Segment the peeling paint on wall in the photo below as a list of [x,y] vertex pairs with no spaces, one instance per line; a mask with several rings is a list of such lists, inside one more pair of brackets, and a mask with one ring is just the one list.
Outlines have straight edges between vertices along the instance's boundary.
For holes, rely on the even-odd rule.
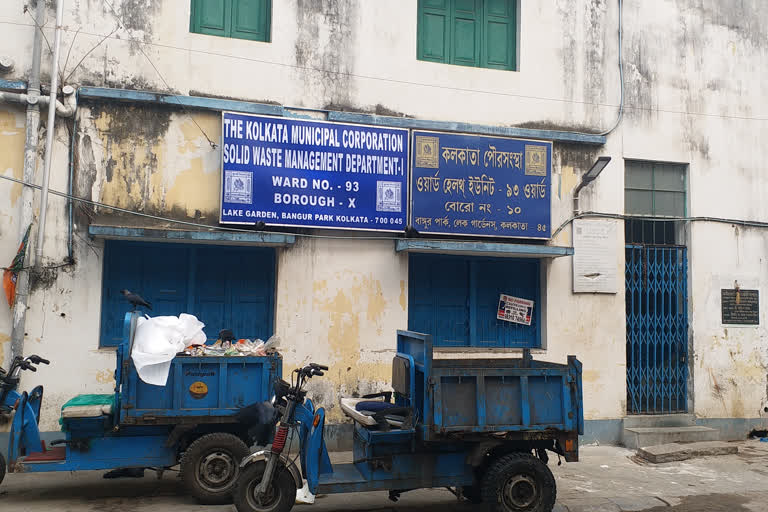
[[[25,142],[25,119],[23,111],[15,110],[0,110],[0,173],[19,179],[23,179],[24,150]],[[10,190],[9,196],[11,209],[15,207],[22,192],[22,185],[18,184],[4,183],[0,190]]]

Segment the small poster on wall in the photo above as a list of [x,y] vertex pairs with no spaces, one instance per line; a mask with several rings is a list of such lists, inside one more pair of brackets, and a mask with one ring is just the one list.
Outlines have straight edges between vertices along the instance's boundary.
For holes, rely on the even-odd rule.
[[534,301],[507,295],[501,293],[497,315],[497,319],[525,325],[531,325]]

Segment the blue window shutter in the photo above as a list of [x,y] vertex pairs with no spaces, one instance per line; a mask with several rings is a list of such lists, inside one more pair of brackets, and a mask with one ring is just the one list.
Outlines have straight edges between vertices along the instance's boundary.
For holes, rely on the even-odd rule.
[[186,245],[119,241],[107,241],[105,248],[102,295],[101,346],[115,346],[122,340],[122,323],[125,312],[131,308],[118,291],[125,288],[140,294],[153,305],[153,310],[148,312],[151,316],[193,314],[206,324],[205,333],[209,340],[216,340],[220,329],[231,328],[238,338],[261,338],[265,340],[273,333],[275,258],[273,249]]
[[186,246],[173,244],[143,244],[137,248],[142,265],[142,286],[136,292],[153,304],[150,316],[176,316],[183,312],[187,312],[189,261],[189,250]]
[[100,339],[101,346],[116,346],[122,341],[124,314],[130,309],[130,305],[126,302],[119,290],[125,289],[138,292],[142,285],[141,281],[142,269],[140,263],[136,261],[135,256],[131,251],[124,250],[124,244],[116,241],[107,241],[104,252],[102,284],[102,301]]
[[[218,339],[218,332],[222,329],[232,327],[227,323],[231,317],[228,302],[228,284],[227,273],[232,262],[220,257],[218,252],[227,250],[217,247],[200,247],[195,249],[195,277],[194,314],[206,324],[204,329],[209,342]],[[236,337],[241,335],[235,332]]]
[[[409,329],[433,335],[435,346],[451,347],[518,348],[540,346],[540,321],[539,260],[524,260],[464,257],[440,255],[412,254],[409,263]],[[534,312],[531,327],[497,320],[498,299],[502,293],[508,294],[534,301]]]
[[273,334],[273,326],[275,267],[275,254],[273,250],[249,250],[248,252],[236,251],[232,254],[232,258],[239,263],[231,265],[230,278],[231,311],[232,317],[231,322],[232,328],[238,337],[253,339],[259,338],[265,341]]
[[469,286],[468,266],[464,258],[438,257],[427,255],[413,255],[410,260],[409,309],[409,326],[411,330],[432,334],[436,346],[469,346],[469,312],[468,308]]
[[[485,260],[477,265],[476,285],[477,291],[477,337],[472,345],[480,347],[529,348],[540,346],[539,333],[540,318],[539,281],[539,260],[511,260]],[[531,326],[502,321],[497,319],[498,300],[502,293],[534,301],[534,312]]]
[[269,249],[202,247],[197,249],[195,310],[198,317],[207,324],[205,330],[208,340],[217,340],[219,329],[230,328],[237,338],[260,339],[266,341],[273,333],[274,285],[275,267],[273,250]]

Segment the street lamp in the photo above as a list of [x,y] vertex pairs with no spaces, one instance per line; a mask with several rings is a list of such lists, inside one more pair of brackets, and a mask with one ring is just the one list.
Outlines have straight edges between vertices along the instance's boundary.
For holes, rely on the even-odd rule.
[[578,215],[580,213],[579,202],[579,194],[581,190],[597,178],[598,176],[608,164],[611,160],[611,156],[600,156],[589,170],[582,177],[581,181],[574,191],[573,196],[573,211],[574,215]]

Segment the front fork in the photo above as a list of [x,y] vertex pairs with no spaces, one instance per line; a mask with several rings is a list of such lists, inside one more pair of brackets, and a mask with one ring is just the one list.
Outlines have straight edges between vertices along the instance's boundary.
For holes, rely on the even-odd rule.
[[263,496],[271,486],[273,476],[280,459],[280,455],[285,447],[289,430],[289,423],[292,419],[296,404],[293,400],[289,400],[283,415],[277,425],[276,431],[270,451],[271,455],[267,461],[264,473],[260,483],[255,490],[256,496]]

